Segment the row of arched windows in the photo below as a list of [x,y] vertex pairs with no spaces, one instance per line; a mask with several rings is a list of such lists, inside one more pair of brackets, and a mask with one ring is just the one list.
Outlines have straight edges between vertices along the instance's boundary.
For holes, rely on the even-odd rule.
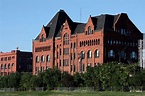
[[[100,53],[98,49],[96,49],[94,53],[91,52],[93,51],[89,50],[87,53],[87,58],[92,58],[92,54],[94,54],[95,59],[96,58],[99,58]],[[85,53],[86,52],[82,51],[81,50],[80,59],[84,59],[85,57]]]
[[99,45],[100,43],[100,39],[96,39],[92,40],[82,41],[80,43],[80,47],[85,46],[86,46]]
[[13,65],[14,67],[14,63],[10,64],[11,63],[7,64],[1,64],[1,69],[10,69]]
[[46,57],[44,55],[40,56],[42,57],[36,56],[36,63],[41,62],[39,61],[44,62],[45,62],[45,58],[46,58],[46,63],[47,62],[50,62],[50,55],[47,55]]

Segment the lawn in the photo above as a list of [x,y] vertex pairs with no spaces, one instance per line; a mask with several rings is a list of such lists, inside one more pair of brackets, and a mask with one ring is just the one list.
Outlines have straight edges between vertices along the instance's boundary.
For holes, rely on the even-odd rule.
[[0,96],[145,96],[145,92],[114,92],[116,91],[110,92],[112,91],[97,92],[91,91],[93,92],[89,91],[42,91],[44,92],[34,91],[26,92],[22,91],[24,92],[0,92]]

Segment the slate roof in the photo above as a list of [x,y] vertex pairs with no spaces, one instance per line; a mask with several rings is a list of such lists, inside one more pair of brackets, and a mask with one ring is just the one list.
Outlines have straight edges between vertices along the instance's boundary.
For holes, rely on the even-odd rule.
[[[62,36],[61,35],[61,32],[63,25],[67,19],[69,26],[70,24],[70,28],[72,32],[71,34],[82,33],[84,32],[84,30],[86,23],[83,23],[73,22],[70,18],[66,13],[64,10],[60,10],[60,11],[56,13],[56,14],[46,26],[44,26],[46,33],[47,38],[58,37]],[[102,14],[102,15],[91,17],[92,21],[94,25],[95,30],[99,30],[103,28],[106,29],[113,29],[113,25],[117,19],[119,15],[114,15]],[[37,40],[39,36],[37,36],[36,40]]]

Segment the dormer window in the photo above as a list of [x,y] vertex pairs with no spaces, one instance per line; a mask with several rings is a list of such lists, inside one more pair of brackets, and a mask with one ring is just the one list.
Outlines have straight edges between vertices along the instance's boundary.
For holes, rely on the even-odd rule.
[[40,42],[44,42],[45,41],[44,34],[42,34],[40,40]]
[[90,25],[88,28],[88,35],[93,33],[92,32]]

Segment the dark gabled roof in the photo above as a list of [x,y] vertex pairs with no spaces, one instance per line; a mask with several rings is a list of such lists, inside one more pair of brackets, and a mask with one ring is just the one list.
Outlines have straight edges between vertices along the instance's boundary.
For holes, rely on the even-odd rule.
[[[92,19],[94,23],[94,20],[97,21],[97,24],[94,26],[96,26],[95,30],[104,29],[102,28],[107,29],[113,29],[114,22],[117,20],[118,16],[119,15],[113,15],[103,14],[103,15],[92,17],[93,19]],[[94,18],[95,18],[97,19],[95,20]]]
[[[46,34],[46,38],[59,37],[61,37],[61,31],[64,25],[63,25],[67,19],[67,21],[71,30],[71,34],[82,33],[83,33],[86,25],[86,23],[83,23],[73,22],[70,18],[65,12],[64,10],[59,10],[61,11],[57,12],[55,16],[51,19],[49,23],[45,26],[44,27]],[[102,14],[102,15],[91,17],[94,27],[94,30],[107,29],[113,29],[113,26],[115,22],[116,22],[119,15],[118,13],[118,15],[114,15]],[[39,35],[38,35],[36,39],[39,39]]]
[[54,37],[58,34],[60,34],[58,32],[60,31],[61,27],[63,24],[63,22],[64,24],[67,19],[68,23],[72,24],[71,23],[73,22],[70,18],[64,11],[65,10],[60,10],[52,19],[47,25],[48,26],[45,26],[50,28],[48,36],[48,38]]
[[74,33],[83,33],[84,31],[84,29],[86,25],[85,23],[78,23],[74,31]]

